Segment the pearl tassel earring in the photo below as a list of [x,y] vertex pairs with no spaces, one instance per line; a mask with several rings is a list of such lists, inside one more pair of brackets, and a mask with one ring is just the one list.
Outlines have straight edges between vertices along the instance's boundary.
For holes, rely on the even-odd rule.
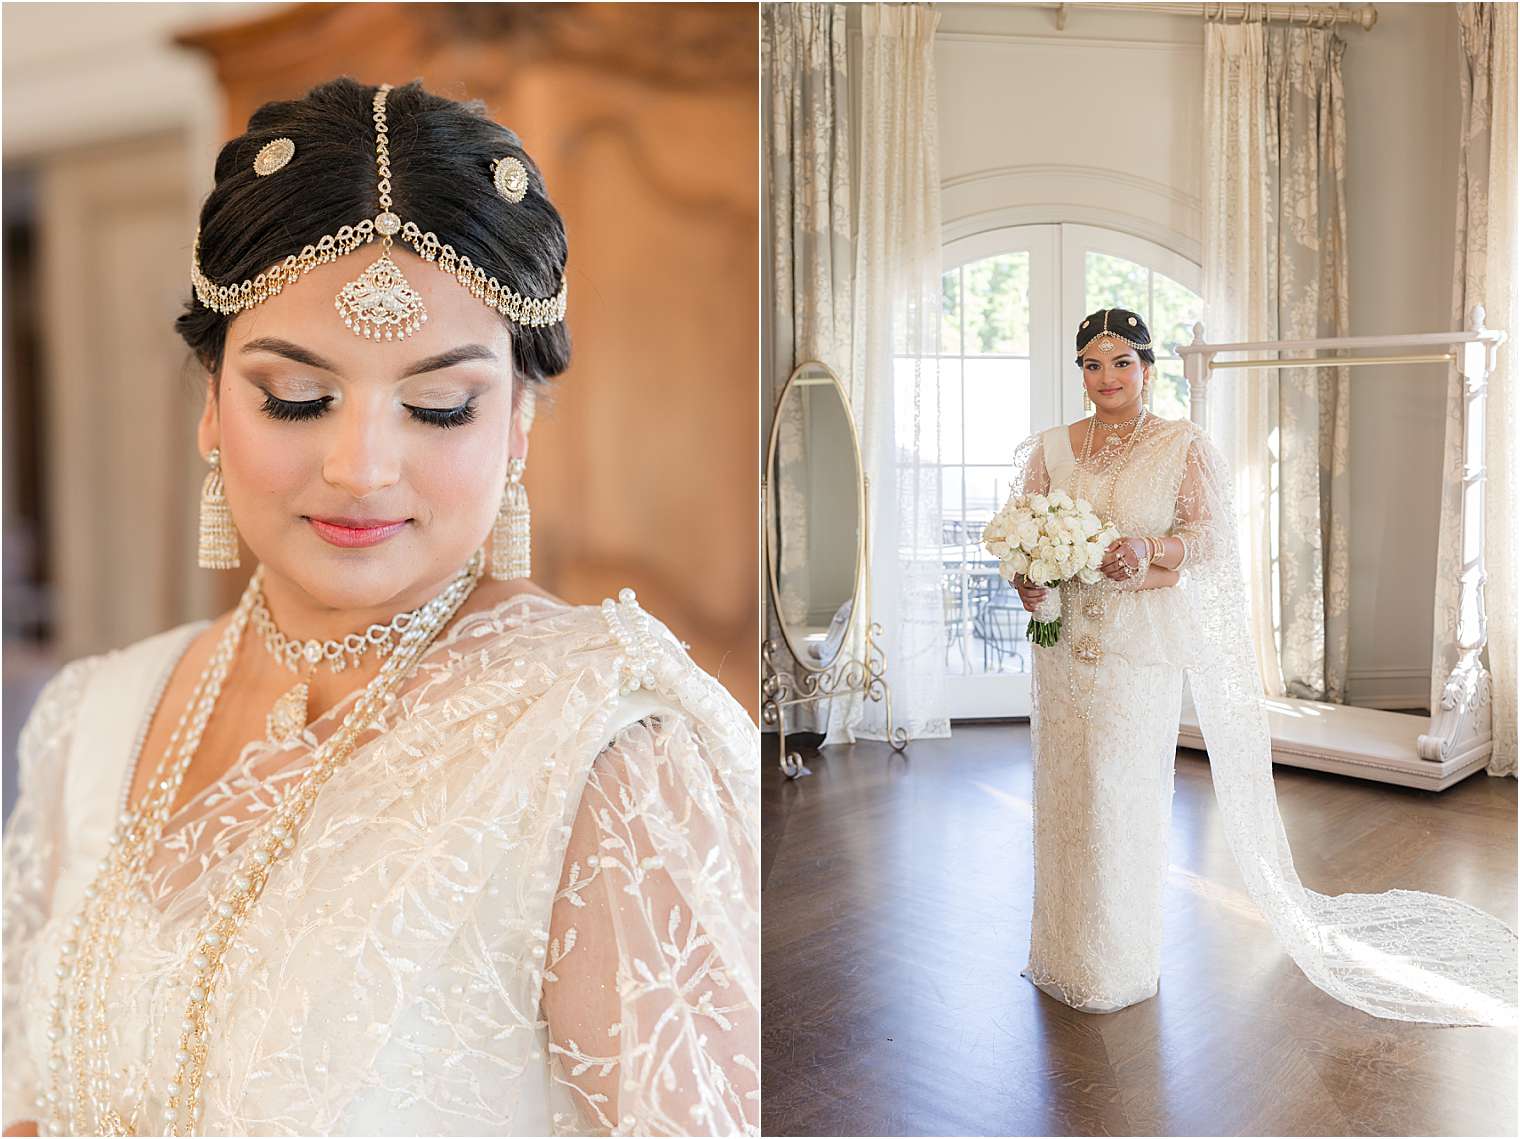
[[521,484],[526,462],[521,458],[509,458],[507,482],[501,505],[492,532],[489,574],[493,580],[504,581],[530,577],[531,568],[531,520],[526,488]]
[[211,467],[203,484],[199,520],[199,537],[198,560],[200,567],[211,569],[236,569],[240,564],[237,532],[226,500],[219,449],[213,449],[206,458]]

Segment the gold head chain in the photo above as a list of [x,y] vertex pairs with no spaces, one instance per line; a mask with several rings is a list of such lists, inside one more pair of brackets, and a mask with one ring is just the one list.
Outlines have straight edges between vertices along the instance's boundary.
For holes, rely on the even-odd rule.
[[[373,99],[380,213],[342,228],[240,284],[219,285],[205,277],[199,262],[200,232],[196,235],[190,273],[196,295],[205,306],[230,316],[263,302],[320,265],[330,263],[380,236],[383,253],[356,279],[343,286],[333,301],[340,318],[356,334],[373,340],[403,340],[417,331],[429,318],[421,298],[389,255],[394,237],[398,236],[420,257],[455,277],[472,295],[519,326],[542,327],[564,320],[568,286],[563,282],[554,297],[530,298],[499,282],[431,233],[392,212],[386,100],[391,84],[379,86]],[[509,202],[521,202],[529,187],[526,166],[510,154],[491,162],[491,179],[497,193]],[[262,147],[253,168],[259,177],[271,176],[290,163],[297,149],[291,139],[279,138]]]

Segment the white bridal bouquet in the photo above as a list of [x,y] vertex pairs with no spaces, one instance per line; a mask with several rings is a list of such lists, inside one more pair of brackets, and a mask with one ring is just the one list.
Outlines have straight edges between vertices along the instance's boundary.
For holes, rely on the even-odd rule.
[[1100,521],[1090,503],[1081,498],[1073,500],[1065,490],[1057,488],[1048,495],[1035,493],[1013,495],[983,529],[982,544],[998,559],[1000,576],[1011,584],[1015,574],[1023,574],[1028,580],[1049,590],[1034,611],[1026,633],[1031,642],[1046,647],[1056,644],[1061,629],[1059,583],[1074,577],[1089,585],[1103,578],[1098,569],[1108,545],[1121,535],[1113,525]]

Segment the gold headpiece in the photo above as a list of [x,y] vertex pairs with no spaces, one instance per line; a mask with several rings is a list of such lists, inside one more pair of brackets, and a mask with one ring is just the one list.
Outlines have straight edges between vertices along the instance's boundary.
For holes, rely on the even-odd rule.
[[[403,340],[429,319],[420,296],[407,282],[399,266],[388,256],[396,234],[420,257],[454,276],[474,296],[519,326],[542,327],[564,320],[568,284],[563,282],[553,298],[526,297],[495,280],[431,232],[423,232],[414,222],[404,222],[391,210],[390,173],[385,104],[391,84],[379,86],[373,101],[376,142],[380,214],[325,236],[250,280],[234,285],[217,285],[200,271],[198,231],[195,239],[191,275],[196,295],[205,306],[229,316],[267,300],[317,267],[358,249],[379,235],[383,243],[381,256],[355,280],[345,285],[334,300],[338,313],[355,334],[377,340]],[[272,174],[290,160],[295,148],[287,142],[273,151],[266,146],[255,163],[256,173]],[[510,158],[498,164],[496,183],[504,196],[526,186],[526,170],[520,180]],[[271,158],[283,158],[276,167]]]
[[[1103,311],[1102,328],[1091,336],[1078,352],[1078,359],[1080,363],[1081,352],[1096,341],[1096,347],[1099,351],[1108,352],[1115,348],[1114,339],[1120,340],[1137,349],[1148,349],[1152,347],[1148,330],[1133,316],[1128,317],[1128,324],[1133,329],[1128,334],[1124,331],[1109,330],[1110,315],[1120,310],[1106,309]],[[1090,319],[1084,321],[1081,328],[1086,329],[1092,323]]]

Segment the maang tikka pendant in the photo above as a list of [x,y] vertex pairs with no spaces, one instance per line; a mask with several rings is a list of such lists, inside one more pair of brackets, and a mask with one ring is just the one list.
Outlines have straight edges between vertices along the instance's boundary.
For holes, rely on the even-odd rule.
[[428,318],[422,299],[406,280],[400,268],[389,256],[389,241],[384,253],[355,280],[344,286],[335,299],[335,305],[345,324],[357,335],[376,340],[400,340],[417,331]]

